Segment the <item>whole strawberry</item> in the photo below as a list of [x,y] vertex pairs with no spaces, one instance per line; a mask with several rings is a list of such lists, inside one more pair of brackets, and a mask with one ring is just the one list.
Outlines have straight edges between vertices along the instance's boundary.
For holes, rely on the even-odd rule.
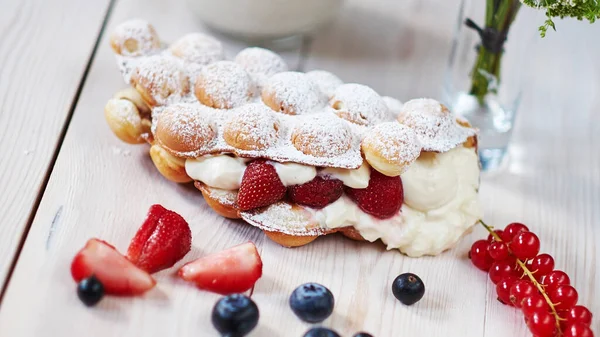
[[160,205],[154,205],[150,207],[146,220],[138,230],[131,242],[127,252],[127,258],[140,268],[150,273],[153,273],[172,266],[189,252],[191,248],[191,231],[186,221],[178,214],[172,211],[166,209]]
[[260,207],[271,205],[284,197],[286,192],[286,188],[281,181],[274,167],[264,160],[255,160],[248,165],[245,170],[240,187],[237,199],[237,204],[241,210],[245,211]]
[[371,174],[368,187],[364,189],[356,189],[345,187],[346,194],[357,203],[360,209],[369,214],[381,219],[389,218],[397,214],[401,207],[404,200],[402,182],[400,176],[392,177],[386,176],[371,168]]
[[343,192],[343,181],[336,179],[330,179],[317,176],[312,180],[303,184],[290,186],[288,190],[288,194],[291,200],[297,204],[304,205],[315,208],[322,208],[335,201],[340,198]]

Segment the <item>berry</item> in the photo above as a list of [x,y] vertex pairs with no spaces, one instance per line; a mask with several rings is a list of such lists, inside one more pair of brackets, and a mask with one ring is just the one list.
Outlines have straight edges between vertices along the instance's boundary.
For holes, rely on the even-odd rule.
[[356,202],[360,209],[369,214],[381,219],[389,218],[398,213],[404,200],[402,182],[400,176],[390,177],[384,175],[371,168],[371,174],[368,187],[364,189],[354,189],[346,186],[344,187],[347,195]]
[[563,331],[562,337],[594,337],[594,335],[591,329],[583,324],[579,323],[568,325]]
[[281,181],[274,167],[263,160],[255,160],[247,166],[243,175],[237,198],[237,204],[241,210],[245,211],[260,207],[271,205],[284,197],[286,192],[286,188]]
[[354,334],[353,337],[374,337],[370,334],[365,332],[361,332]]
[[[495,242],[496,240],[492,234],[490,233],[487,238],[487,241],[490,243]],[[503,235],[503,230],[494,230],[494,231],[504,242]]]
[[489,243],[485,240],[479,240],[474,242],[469,253],[469,256],[473,265],[474,265],[481,270],[488,272],[494,261],[489,254],[488,249]]
[[330,290],[322,285],[315,283],[306,283],[296,288],[292,293],[289,299],[289,305],[298,318],[309,323],[316,323],[321,322],[330,316],[334,308],[334,297]]
[[564,312],[562,312],[561,317],[565,319],[564,324],[566,326],[577,323],[582,324],[589,327],[591,325],[592,317],[592,313],[585,306],[577,305]]
[[490,257],[496,261],[503,261],[507,259],[509,255],[509,251],[507,246],[505,243],[501,242],[494,242],[496,241],[492,242],[488,248],[488,250]]
[[303,184],[290,186],[288,190],[288,195],[293,202],[315,208],[322,208],[332,203],[341,197],[343,193],[343,181],[336,179],[329,179],[318,176],[312,180]]
[[259,311],[257,305],[248,297],[242,294],[233,294],[222,298],[217,302],[213,308],[211,318],[213,326],[224,336],[243,336],[247,334],[256,327],[259,319]]
[[554,266],[554,259],[548,254],[540,254],[533,258],[532,260],[528,261],[528,266],[530,270],[538,280],[543,276],[549,274],[553,270]]
[[512,305],[511,301],[510,300],[510,289],[519,279],[514,276],[508,276],[499,281],[496,285],[496,291],[498,296],[498,300],[504,304],[508,305]]
[[511,242],[510,247],[513,253],[518,259],[525,260],[534,258],[539,253],[540,245],[540,240],[534,233],[530,232],[520,232],[513,237]]
[[575,288],[570,285],[560,285],[546,293],[552,301],[556,310],[567,310],[571,308],[576,305],[578,298],[578,294]]
[[521,306],[521,301],[527,296],[537,293],[537,288],[529,281],[525,280],[521,280],[513,284],[509,291],[511,304],[512,303],[515,307],[520,308]]
[[528,232],[529,230],[526,226],[520,223],[511,223],[505,227],[502,237],[504,241],[510,242],[518,233],[523,232]]
[[539,337],[553,337],[556,332],[556,323],[555,319],[553,315],[547,311],[536,311],[527,319],[527,325],[532,334]]
[[541,283],[545,286],[545,291],[548,293],[560,285],[569,285],[570,281],[569,277],[565,272],[558,270],[554,270],[545,276]]
[[80,300],[87,306],[94,306],[103,298],[104,294],[104,288],[101,282],[93,275],[80,281],[77,286],[77,294]]
[[419,301],[423,296],[425,291],[425,287],[423,282],[417,275],[410,273],[404,273],[395,278],[392,284],[392,291],[395,297],[402,303],[406,305],[411,305]]
[[520,306],[525,318],[529,318],[534,312],[541,311],[549,311],[550,308],[544,297],[540,293],[535,293],[524,297],[521,301]]
[[199,288],[221,294],[227,294],[238,293],[246,291],[253,287],[255,283],[262,275],[262,262],[259,254],[255,246],[251,241],[243,244],[232,247],[223,251],[211,254],[200,258],[185,265],[178,271],[178,275],[184,280],[194,282]]
[[111,245],[101,240],[93,238],[88,241],[85,246],[76,255],[71,264],[71,273],[74,280],[79,283],[84,279],[91,277],[93,275],[102,283],[107,294],[124,295],[135,295],[143,293],[149,290],[155,286],[156,282],[147,272],[141,269],[136,266],[122,255]]
[[340,335],[334,331],[330,329],[323,327],[314,327],[307,331],[303,336],[306,337],[340,337]]
[[140,268],[150,273],[153,273],[171,267],[178,261],[182,259],[191,249],[191,231],[186,221],[178,214],[172,211],[166,209],[160,205],[153,205],[150,208],[146,219],[135,235],[131,242],[127,252],[127,258]]
[[489,271],[489,277],[493,284],[496,284],[502,279],[509,276],[518,277],[514,269],[509,262],[503,261],[499,261],[493,263]]

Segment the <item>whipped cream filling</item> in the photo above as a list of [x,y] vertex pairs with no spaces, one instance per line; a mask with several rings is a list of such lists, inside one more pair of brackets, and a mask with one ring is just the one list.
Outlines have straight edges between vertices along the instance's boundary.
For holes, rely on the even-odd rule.
[[325,168],[319,172],[319,176],[327,176],[335,178],[341,180],[343,184],[349,187],[357,189],[362,189],[367,187],[369,182],[370,176],[370,166],[365,160],[362,165],[357,169],[351,170],[347,169],[335,168]]
[[248,159],[244,158],[234,157],[226,155],[208,155],[192,159],[187,159],[185,163],[185,169],[187,174],[193,179],[202,182],[211,187],[228,190],[235,190],[239,189]]
[[317,171],[315,167],[294,163],[282,163],[270,161],[268,163],[274,166],[279,177],[284,186],[288,187],[287,186],[303,184],[312,180],[316,177]]
[[332,228],[354,226],[365,239],[372,242],[380,239],[386,244],[388,249],[398,249],[410,256],[435,255],[454,246],[459,239],[483,214],[478,199],[477,191],[479,183],[479,164],[475,150],[459,147],[444,153],[426,153],[420,156],[402,176],[405,201],[399,213],[390,219],[379,219],[365,213],[351,200],[345,195],[333,203],[319,210],[306,208],[318,222]]

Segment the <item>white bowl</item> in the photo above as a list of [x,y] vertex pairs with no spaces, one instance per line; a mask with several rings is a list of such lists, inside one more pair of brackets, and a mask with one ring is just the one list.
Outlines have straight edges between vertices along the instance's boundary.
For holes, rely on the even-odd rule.
[[188,0],[190,7],[203,22],[208,26],[224,33],[248,39],[276,39],[306,33],[330,20],[340,10],[344,0]]

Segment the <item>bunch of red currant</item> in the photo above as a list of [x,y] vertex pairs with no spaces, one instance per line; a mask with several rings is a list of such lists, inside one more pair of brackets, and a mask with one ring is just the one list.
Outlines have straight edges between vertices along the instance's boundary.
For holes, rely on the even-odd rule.
[[537,235],[532,232],[524,225],[520,223],[511,223],[503,230],[493,230],[482,221],[480,222],[490,233],[487,239],[474,242],[468,256],[477,268],[489,273],[489,278],[496,286],[498,300],[504,304],[520,308],[524,315],[525,321],[529,329],[535,337],[594,337],[591,327],[592,314],[585,306],[577,305],[578,294],[575,288],[571,286],[569,277],[564,271],[554,270],[554,258],[548,254],[538,254],[540,249],[540,241]]

